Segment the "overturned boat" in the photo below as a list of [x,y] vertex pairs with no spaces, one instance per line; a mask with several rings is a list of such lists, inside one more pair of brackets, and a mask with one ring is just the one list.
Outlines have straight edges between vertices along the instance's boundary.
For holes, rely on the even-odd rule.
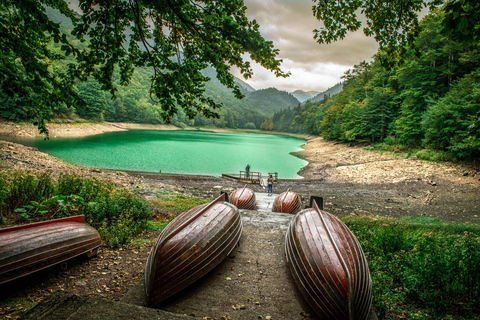
[[230,196],[230,202],[234,205],[239,209],[245,209],[254,210],[256,205],[256,200],[254,192],[245,185],[243,188],[239,188],[232,192]]
[[280,194],[275,198],[272,209],[272,212],[278,212],[294,214],[298,212],[301,208],[302,204],[300,197],[294,192],[289,189],[287,191]]
[[77,256],[84,254],[91,256],[95,254],[97,249],[101,244],[101,239],[99,233],[92,227],[85,225],[85,217],[81,215],[18,226],[0,229],[0,284],[10,281],[62,262]]
[[366,259],[362,249],[357,239],[344,223],[334,216],[319,209],[315,202],[312,208],[301,211],[292,220],[286,235],[285,248],[287,263],[295,281],[304,298],[315,311],[321,319],[338,320],[360,320],[368,318],[371,306],[372,296],[372,282]]
[[161,233],[151,251],[146,264],[145,276],[146,306],[153,306],[158,304],[187,287],[205,275],[221,262],[231,253],[241,237],[242,227],[241,217],[237,208],[233,205],[225,201],[225,194],[210,203],[198,206],[191,209],[175,218]]

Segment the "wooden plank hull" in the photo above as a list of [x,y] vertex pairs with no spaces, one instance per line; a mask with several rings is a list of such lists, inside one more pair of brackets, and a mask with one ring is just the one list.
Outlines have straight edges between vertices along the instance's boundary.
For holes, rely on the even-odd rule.
[[85,253],[93,253],[101,244],[101,238],[97,231],[92,227],[85,225],[85,216],[75,216],[66,218],[0,229],[0,284],[7,282],[62,262]]
[[256,200],[254,192],[250,189],[245,186],[244,188],[239,188],[232,192],[230,196],[230,202],[234,205],[239,209],[243,209],[254,210],[256,205]]
[[298,212],[301,208],[302,204],[300,197],[294,192],[289,190],[278,195],[275,199],[272,209],[273,212],[278,212],[294,214]]
[[292,221],[286,235],[285,251],[289,268],[298,287],[305,299],[315,311],[321,319],[338,320],[360,320],[368,318],[372,299],[372,282],[366,259],[362,249],[357,239],[344,223],[334,216],[319,209],[314,203],[314,208],[302,210]]
[[233,205],[224,201],[225,197],[223,195],[211,203],[195,207],[177,217],[163,230],[152,249],[146,263],[145,281],[146,299],[147,306],[154,306],[184,289],[205,275],[221,262],[231,253],[241,237],[242,227],[241,217],[237,208]]

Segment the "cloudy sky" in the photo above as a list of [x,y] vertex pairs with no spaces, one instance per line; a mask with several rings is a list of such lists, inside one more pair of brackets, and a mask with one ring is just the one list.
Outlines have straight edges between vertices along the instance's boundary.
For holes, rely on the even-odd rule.
[[[329,44],[318,44],[313,38],[313,29],[320,28],[321,24],[313,15],[312,8],[313,4],[312,0],[244,0],[247,9],[247,15],[250,20],[256,19],[260,26],[260,31],[264,38],[273,42],[275,47],[280,50],[279,58],[283,59],[282,70],[291,72],[291,76],[287,78],[276,78],[274,74],[257,65],[253,66],[254,73],[253,78],[245,81],[256,89],[275,87],[280,90],[293,91],[298,89],[306,91],[323,91],[333,86],[340,81],[344,72],[363,60],[370,61],[377,50],[378,46],[373,38],[367,38],[361,30],[355,33],[348,34],[344,40]],[[234,71],[235,75],[243,79],[238,71]]]

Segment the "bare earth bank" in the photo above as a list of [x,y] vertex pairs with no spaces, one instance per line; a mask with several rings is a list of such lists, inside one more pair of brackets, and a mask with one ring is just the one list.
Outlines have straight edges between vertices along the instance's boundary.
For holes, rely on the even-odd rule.
[[[391,216],[433,216],[452,221],[480,223],[480,169],[472,167],[446,163],[435,163],[384,153],[369,151],[357,146],[352,147],[329,141],[324,141],[321,137],[309,136],[299,155],[310,163],[300,173],[306,179],[294,180],[280,180],[274,192],[279,193],[290,187],[306,200],[312,195],[324,197],[326,210],[338,214],[349,214],[356,209],[367,211],[374,215]],[[240,185],[233,182],[213,177],[142,173],[132,173],[85,168],[72,165],[34,149],[13,143],[1,143],[0,158],[5,161],[3,166],[17,169],[26,168],[48,171],[55,175],[64,172],[78,173],[87,176],[109,179],[126,187],[132,187],[145,193],[152,195],[161,188],[203,197],[214,197],[221,190],[227,191]],[[174,130],[179,128],[173,126],[114,123],[88,124],[49,124],[50,136],[75,137],[131,129],[147,129]],[[0,126],[0,135],[31,137],[38,135],[38,131],[34,125],[14,124],[3,122]],[[254,191],[261,191],[260,186],[252,184]]]

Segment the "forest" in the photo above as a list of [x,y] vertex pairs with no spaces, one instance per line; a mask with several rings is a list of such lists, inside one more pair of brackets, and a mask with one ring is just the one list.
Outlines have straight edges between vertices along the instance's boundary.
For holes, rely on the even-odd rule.
[[[278,111],[262,124],[261,129],[286,132],[315,134],[325,138],[348,142],[374,144],[389,149],[418,150],[415,155],[425,158],[431,158],[433,154],[441,160],[474,160],[480,158],[480,43],[449,35],[443,32],[445,24],[445,12],[439,9],[424,18],[419,25],[418,34],[414,42],[404,48],[404,56],[393,65],[388,62],[387,54],[379,49],[372,62],[361,62],[343,75],[344,84],[342,92],[317,102],[308,102],[302,105]],[[477,20],[477,30],[480,25]]]
[[[64,104],[51,109],[46,110],[48,119],[66,120],[126,122],[154,124],[165,123],[162,117],[162,104],[151,93],[151,82],[154,72],[153,68],[139,67],[134,70],[130,83],[126,86],[121,86],[121,76],[119,72],[113,74],[113,82],[118,89],[114,98],[110,92],[103,90],[101,84],[92,76],[85,81],[75,85],[74,89],[85,103],[68,107]],[[183,109],[179,108],[176,114],[172,116],[171,123],[182,128],[189,126],[211,126],[223,128],[234,128],[259,129],[262,122],[276,110],[293,106],[300,102],[290,94],[273,88],[256,91],[237,78],[235,79],[246,97],[241,100],[236,98],[232,90],[220,83],[216,78],[215,69],[207,68],[201,72],[212,80],[205,84],[205,95],[218,103],[222,103],[223,107],[219,111],[219,118],[205,116],[199,112],[192,120],[188,117]],[[0,118],[12,121],[31,121],[35,119],[35,113],[29,112],[29,108],[19,96],[10,97],[0,89]],[[62,27],[63,33],[67,35],[69,41],[79,48],[86,48],[86,43],[82,43],[72,37],[69,29]],[[66,64],[73,61],[72,57],[61,63],[54,61],[53,68],[58,73],[66,71]],[[59,53],[61,46],[52,40],[48,45],[53,52]]]

